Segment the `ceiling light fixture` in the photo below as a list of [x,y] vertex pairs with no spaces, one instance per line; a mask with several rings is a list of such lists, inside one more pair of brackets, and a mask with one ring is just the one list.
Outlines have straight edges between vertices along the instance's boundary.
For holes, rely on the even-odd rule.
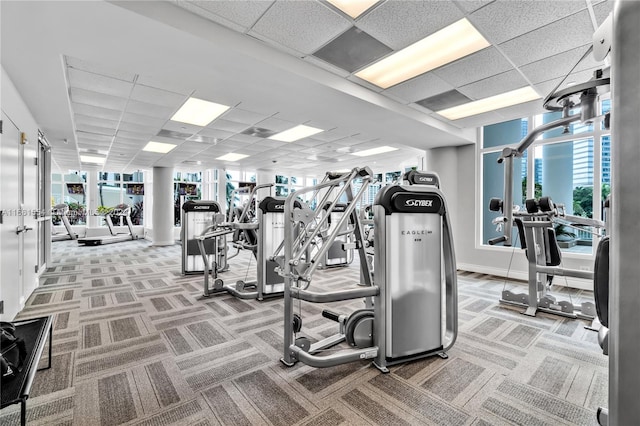
[[235,162],[245,158],[249,157],[249,155],[234,153],[229,153],[215,159],[222,161],[224,161]]
[[102,157],[93,156],[87,155],[80,155],[80,159],[82,163],[105,164],[106,158]]
[[362,151],[351,153],[351,155],[359,156],[361,157],[375,155],[393,151],[398,150],[398,148],[387,146],[382,146],[380,147],[374,148]]
[[482,99],[453,107],[438,111],[438,114],[450,120],[455,120],[507,107],[542,98],[530,85],[519,89]]
[[229,106],[219,104],[192,97],[191,96],[173,116],[171,120],[194,125],[203,127],[206,126],[230,108]]
[[352,18],[355,19],[370,8],[380,0],[328,0],[328,2]]
[[490,46],[490,44],[475,28],[467,19],[464,18],[399,51],[379,61],[356,73],[356,76],[384,89],[466,56]]
[[299,125],[269,137],[268,139],[276,140],[286,142],[292,142],[325,131],[322,129],[320,129],[309,126]]
[[142,149],[143,151],[159,153],[167,153],[176,147],[177,145],[165,143],[151,141],[147,143],[147,145],[143,148]]

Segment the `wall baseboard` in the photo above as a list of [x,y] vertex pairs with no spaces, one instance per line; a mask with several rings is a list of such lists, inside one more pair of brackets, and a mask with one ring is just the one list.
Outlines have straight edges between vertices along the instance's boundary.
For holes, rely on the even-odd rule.
[[171,241],[152,241],[152,246],[167,246],[176,244],[177,243],[173,240]]
[[[463,264],[459,263],[457,266],[458,270],[480,273],[522,281],[528,281],[528,274],[523,272],[515,271],[509,271],[505,269],[488,267],[482,265],[468,264]],[[555,287],[568,287],[577,289],[593,291],[593,282],[589,280],[567,277],[556,276],[554,280]]]

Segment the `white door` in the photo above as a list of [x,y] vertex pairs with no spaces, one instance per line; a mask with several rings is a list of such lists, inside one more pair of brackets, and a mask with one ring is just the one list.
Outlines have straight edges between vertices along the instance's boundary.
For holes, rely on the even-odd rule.
[[19,191],[19,178],[21,170],[20,159],[20,133],[17,127],[2,112],[2,138],[0,142],[0,207],[2,220],[0,226],[0,276],[2,292],[0,298],[3,302],[4,313],[0,316],[1,320],[12,320],[21,308],[22,298],[24,294],[23,281],[23,232],[18,232],[23,225],[20,206]]

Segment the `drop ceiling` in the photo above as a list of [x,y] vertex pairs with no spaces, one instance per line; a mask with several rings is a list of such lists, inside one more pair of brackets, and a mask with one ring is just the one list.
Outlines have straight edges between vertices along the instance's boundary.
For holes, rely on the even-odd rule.
[[[562,85],[586,80],[601,64],[588,57],[575,66],[589,46],[593,32],[611,10],[611,2],[594,0],[554,1],[421,1],[383,0],[354,20],[325,1],[181,1],[108,2],[1,1],[2,66],[16,86],[53,147],[53,158],[59,170],[96,169],[127,171],[162,166],[181,168],[206,167],[304,171],[315,173],[367,164],[414,164],[427,148],[474,143],[478,126],[542,111],[540,100],[450,122],[433,111],[445,105],[483,98],[530,85],[544,98],[573,69]],[[354,76],[358,70],[461,19],[466,17],[492,45],[473,54],[384,90]],[[223,115],[203,127],[171,121],[172,116],[190,96],[230,106]],[[319,128],[324,132],[290,143],[267,139],[270,135],[301,124]],[[141,151],[149,140],[178,145],[166,155]],[[362,159],[350,153],[386,145],[399,150]],[[104,166],[80,164],[80,155],[104,156]],[[231,152],[249,156],[235,164],[216,159]]]

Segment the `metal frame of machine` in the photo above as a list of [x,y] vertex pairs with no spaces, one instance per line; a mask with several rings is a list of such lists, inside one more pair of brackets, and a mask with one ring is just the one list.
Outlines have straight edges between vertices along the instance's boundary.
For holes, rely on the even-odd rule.
[[212,226],[216,225],[223,216],[219,202],[204,200],[189,200],[182,204],[181,235],[182,254],[181,271],[183,275],[192,274],[203,273],[206,265],[212,262],[211,257],[216,255],[215,264],[218,272],[222,272],[228,269],[228,265],[226,261],[227,246],[226,243],[226,235],[221,236],[215,243],[211,240],[207,240],[204,245],[207,262],[203,260],[197,237]]
[[[380,190],[374,206],[376,285],[367,261],[360,262],[362,287],[326,292],[310,290],[313,274],[330,245],[326,244],[310,256],[308,249],[326,222],[328,215],[295,207],[295,197],[305,193],[324,194],[318,205],[330,204],[329,213],[344,194],[348,198],[347,208],[327,240],[330,244],[338,237],[341,229],[350,219],[353,223],[356,248],[361,259],[366,258],[363,228],[355,208],[373,179],[371,169],[355,168],[350,173],[329,175],[328,179],[317,185],[303,189],[288,197],[285,206],[285,236],[283,253],[275,253],[280,272],[285,277],[284,322],[284,353],[281,361],[289,367],[299,361],[315,367],[328,367],[359,360],[372,359],[379,370],[387,372],[390,365],[437,354],[446,357],[446,351],[454,344],[457,334],[457,283],[453,241],[444,197],[437,187],[391,185]],[[307,337],[296,337],[302,326],[302,319],[294,311],[294,300],[321,303],[350,300],[365,298],[367,308],[358,310],[347,316],[324,310],[323,316],[339,323],[339,333],[312,344]],[[321,356],[317,353],[345,341],[353,348]],[[356,179],[363,184],[354,192]],[[427,300],[429,309],[420,306]],[[432,250],[435,243],[439,250]],[[433,292],[437,286],[437,297]],[[446,311],[443,316],[442,305]]]
[[[123,204],[119,204],[113,208],[113,211],[105,216],[105,221],[110,231],[110,235],[78,238],[78,244],[91,245],[98,245],[115,243],[138,239],[138,236],[134,232],[130,216],[131,208],[129,205]],[[126,224],[129,230],[128,234],[116,232],[110,215],[120,216],[125,218]]]

